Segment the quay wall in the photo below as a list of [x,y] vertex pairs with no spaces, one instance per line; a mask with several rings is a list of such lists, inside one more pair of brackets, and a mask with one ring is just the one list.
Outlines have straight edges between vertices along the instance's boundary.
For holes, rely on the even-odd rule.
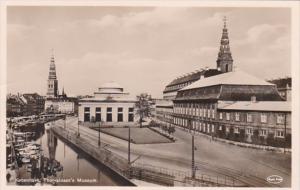
[[65,140],[81,150],[108,168],[113,171],[113,173],[124,180],[130,185],[135,185],[130,180],[128,176],[129,176],[129,167],[126,159],[123,158],[102,147],[100,148],[91,144],[81,137],[80,136],[78,137],[76,133],[73,133],[62,128],[62,127],[55,126],[50,129],[56,134],[56,135],[61,137]]

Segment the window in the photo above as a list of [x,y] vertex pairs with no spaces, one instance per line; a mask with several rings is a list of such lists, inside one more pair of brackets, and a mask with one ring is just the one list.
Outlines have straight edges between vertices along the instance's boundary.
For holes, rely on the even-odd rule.
[[210,133],[210,124],[207,124],[207,133]]
[[223,118],[223,113],[221,111],[219,114],[219,119],[222,120]]
[[214,124],[212,124],[211,127],[211,131],[213,134],[215,130],[214,129]]
[[226,120],[230,120],[230,113],[226,113]]
[[219,126],[219,130],[221,131],[222,130],[222,126]]
[[212,109],[212,117],[214,120],[215,116],[215,111],[216,110]]
[[128,122],[133,122],[134,120],[134,115],[133,111],[134,113],[134,108],[129,108],[128,111]]
[[234,128],[234,133],[238,134],[239,132],[239,128],[237,127]]
[[246,134],[251,135],[253,135],[253,129],[251,128],[247,128],[246,130]]
[[261,115],[261,123],[267,123],[267,114],[263,113]]
[[95,116],[95,120],[96,122],[100,122],[101,120],[101,108],[100,107],[96,107],[95,112],[96,112]]
[[90,108],[88,107],[84,107],[84,122],[89,122],[90,120]]
[[266,129],[262,129],[259,131],[259,135],[262,136],[266,136],[267,134],[267,130]]
[[123,109],[124,108],[120,107],[118,109],[118,122],[123,122]]
[[248,113],[247,114],[247,122],[252,122],[252,114]]
[[208,109],[207,117],[210,118],[211,114],[211,109]]
[[240,121],[240,115],[237,111],[237,113],[235,113],[235,119],[236,121]]
[[195,112],[195,104],[192,104],[192,108],[191,106],[192,111],[192,115],[193,115],[197,114]]
[[277,124],[284,124],[284,115],[280,114],[278,115],[277,116]]
[[112,122],[112,109],[113,108],[109,107],[107,109],[106,121],[108,122]]
[[203,108],[203,116],[205,119],[206,115],[206,108]]
[[278,130],[276,130],[275,133],[275,137],[284,138],[284,131]]
[[200,111],[200,117],[204,116],[203,115],[203,110],[201,106]]
[[229,133],[230,131],[229,127],[226,127],[226,132]]

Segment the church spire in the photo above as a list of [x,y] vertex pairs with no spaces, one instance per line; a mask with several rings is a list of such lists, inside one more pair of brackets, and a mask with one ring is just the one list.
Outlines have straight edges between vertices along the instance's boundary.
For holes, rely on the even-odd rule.
[[57,97],[58,95],[58,81],[56,75],[56,70],[55,61],[53,53],[53,49],[52,48],[52,52],[50,60],[50,64],[48,80],[47,85],[47,97]]
[[51,54],[50,64],[49,75],[48,79],[56,79],[56,72],[55,61],[53,53],[53,49],[52,52],[52,56]]
[[220,47],[217,60],[217,68],[222,72],[228,72],[232,71],[233,63],[233,61],[230,49],[229,42],[228,32],[227,25],[227,20],[225,16],[223,20],[224,24],[224,25],[222,34]]

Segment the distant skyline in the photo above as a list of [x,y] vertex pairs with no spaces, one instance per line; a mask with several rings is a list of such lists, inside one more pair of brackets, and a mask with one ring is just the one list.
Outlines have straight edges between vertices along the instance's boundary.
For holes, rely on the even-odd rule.
[[216,68],[216,61],[219,48],[223,25],[223,16],[227,17],[227,26],[229,34],[231,52],[234,60],[233,65],[239,69],[263,79],[270,79],[291,76],[291,17],[290,9],[286,8],[218,8],[196,7],[56,7],[8,7],[7,16],[7,93],[33,93],[46,94],[50,60],[53,48],[55,59],[57,76],[59,83],[59,92],[63,88],[68,95],[92,95],[101,84],[111,81],[119,83],[125,90],[134,96],[142,92],[147,92],[156,98],[160,98],[165,86],[175,78],[205,67]]

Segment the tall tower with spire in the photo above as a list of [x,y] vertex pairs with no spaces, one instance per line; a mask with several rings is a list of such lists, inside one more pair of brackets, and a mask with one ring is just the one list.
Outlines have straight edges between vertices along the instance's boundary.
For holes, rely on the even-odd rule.
[[52,54],[50,62],[50,66],[48,79],[47,86],[47,97],[51,98],[59,96],[58,95],[58,81],[56,75],[56,70],[54,56],[52,51]]
[[224,20],[224,25],[221,39],[221,43],[218,55],[217,62],[217,69],[224,73],[227,72],[231,72],[233,68],[233,61],[230,49],[229,42],[228,31],[226,25],[226,17],[224,17],[223,22]]

